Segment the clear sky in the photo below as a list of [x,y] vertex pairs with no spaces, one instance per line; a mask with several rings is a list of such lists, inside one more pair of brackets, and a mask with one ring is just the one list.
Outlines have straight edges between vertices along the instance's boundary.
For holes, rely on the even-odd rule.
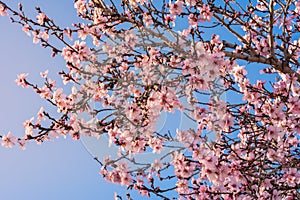
[[[47,142],[41,145],[33,143],[27,146],[27,150],[23,151],[16,147],[12,149],[0,148],[0,199],[11,200],[39,200],[70,199],[74,200],[97,199],[113,199],[113,191],[122,191],[119,186],[105,182],[99,174],[100,166],[93,160],[80,141],[75,142],[68,139],[60,139],[53,142]],[[14,81],[18,74],[26,72],[30,74],[29,79],[33,82],[40,82],[39,73],[49,68],[52,73],[56,72],[64,67],[64,62],[62,58],[54,59],[50,58],[50,51],[32,43],[32,39],[22,32],[20,26],[16,24],[11,24],[7,17],[0,17],[0,72],[1,76],[0,81],[0,133],[5,135],[8,131],[12,131],[16,135],[21,137],[24,133],[23,122],[35,115],[41,106],[45,106],[45,102],[30,89],[25,89],[18,87]],[[28,12],[31,16],[35,16],[33,8],[38,5],[51,17],[57,20],[59,23],[64,25],[71,24],[72,17],[76,14],[73,5],[73,1],[44,0],[42,1],[24,1],[24,10]],[[18,1],[9,0],[9,5],[17,6]]]

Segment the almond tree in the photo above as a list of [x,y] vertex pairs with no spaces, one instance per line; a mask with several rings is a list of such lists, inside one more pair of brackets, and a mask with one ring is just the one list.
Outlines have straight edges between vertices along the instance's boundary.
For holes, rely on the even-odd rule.
[[[47,72],[40,74],[45,81],[43,86],[37,85],[28,80],[28,74],[21,74],[16,81],[19,86],[31,88],[44,99],[57,108],[60,117],[55,117],[43,109],[38,112],[37,118],[26,121],[24,138],[15,138],[11,132],[2,136],[2,146],[11,147],[16,144],[23,148],[31,141],[42,142],[61,136],[69,135],[76,141],[83,135],[97,138],[104,135],[108,136],[110,145],[118,146],[119,151],[116,158],[108,157],[102,160],[95,158],[101,167],[100,173],[107,181],[126,186],[130,190],[137,190],[143,195],[152,198],[157,197],[163,199],[300,199],[300,136],[300,111],[299,62],[300,42],[299,38],[300,24],[300,1],[292,0],[247,1],[221,0],[172,0],[168,1],[134,0],[75,0],[74,5],[80,20],[69,27],[59,27],[41,8],[36,8],[37,14],[36,19],[28,18],[20,3],[18,11],[13,9],[8,4],[0,0],[0,15],[10,17],[12,22],[21,25],[24,32],[43,47],[52,49],[52,56],[62,56],[66,62],[66,68],[59,72],[64,83],[73,88],[71,93],[64,92],[62,88],[57,87],[54,81],[47,76]],[[179,110],[197,124],[197,128],[165,132],[156,131],[155,126],[162,112],[174,113]],[[157,159],[151,163],[137,161],[136,157],[146,152],[157,154]],[[57,42],[61,42],[65,47],[61,48],[56,46]],[[256,76],[246,75],[249,70]],[[115,199],[123,199],[117,193]],[[225,93],[229,98],[221,98]],[[125,198],[132,199],[129,194]]]

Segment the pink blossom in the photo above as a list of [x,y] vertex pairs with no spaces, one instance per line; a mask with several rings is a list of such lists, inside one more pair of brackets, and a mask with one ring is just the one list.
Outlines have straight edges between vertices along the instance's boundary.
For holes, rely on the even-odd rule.
[[11,132],[7,132],[9,133],[7,135],[3,135],[2,137],[2,141],[1,145],[4,147],[12,148],[15,144],[17,141],[17,139],[13,136]]
[[150,14],[144,13],[143,16],[143,21],[146,25],[146,27],[148,27],[153,23],[152,16]]
[[147,190],[140,190],[140,192],[142,196],[146,196],[150,197],[149,191]]
[[129,186],[131,184],[132,180],[131,175],[125,171],[124,170],[121,174],[121,185]]
[[43,13],[39,13],[36,17],[38,21],[39,24],[42,25],[43,25],[47,18],[47,16]]
[[272,125],[267,127],[268,133],[267,137],[269,140],[273,139],[278,140],[276,139],[280,140],[283,135],[283,134],[282,130],[279,127]]
[[181,14],[183,10],[182,9],[183,2],[180,0],[178,0],[174,3],[176,4],[171,4],[169,5],[170,9],[170,13],[173,15],[179,15]]
[[185,3],[189,6],[195,6],[197,1],[195,0],[185,0]]
[[299,15],[300,13],[300,1],[299,0],[295,2],[295,8],[296,6],[295,13],[296,11]]
[[151,166],[153,169],[154,170],[157,172],[161,169],[163,165],[162,164],[160,161],[160,160],[156,159],[154,162],[154,163],[151,164]]
[[97,37],[93,37],[93,44],[97,47],[101,46],[100,45],[100,43]]
[[81,61],[85,61],[91,53],[89,49],[85,44],[85,42],[80,42],[77,40],[72,47],[74,49],[72,49],[69,47],[67,47],[63,48],[62,53],[62,57],[63,55],[66,61],[78,66],[79,64],[81,67]]
[[210,11],[210,7],[207,5],[204,4],[200,7],[197,8],[200,10],[200,15],[201,13],[200,17],[200,21],[203,22],[208,21],[210,22],[213,15],[214,14]]
[[3,16],[5,15],[8,16],[8,13],[5,7],[1,5],[0,6],[0,15]]
[[134,7],[138,6],[138,4],[144,5],[147,1],[148,3],[148,0],[129,0],[130,5],[132,5]]
[[38,43],[40,38],[39,34],[35,31],[32,32],[33,36],[33,43],[36,44]]
[[169,24],[171,22],[174,27],[175,25],[176,16],[170,15],[165,15],[164,18],[165,23]]
[[45,121],[46,119],[44,113],[44,109],[42,106],[38,112],[38,115],[37,119],[38,121],[42,120]]
[[78,31],[78,38],[82,39],[80,40],[85,40],[87,35],[89,34],[90,30],[87,25],[82,24],[82,28],[79,30]]
[[39,93],[41,98],[47,99],[51,98],[51,93],[50,89],[46,86],[42,86],[44,87],[38,90],[40,91],[37,93]]
[[28,87],[28,83],[27,83],[26,79],[29,74],[28,73],[24,73],[17,76],[19,77],[14,81],[16,82],[18,86],[20,86],[24,88],[24,87]]
[[73,60],[72,57],[73,56],[72,51],[70,48],[63,48],[62,53],[62,55],[67,62],[71,62]]
[[41,72],[40,75],[42,78],[46,78],[49,72],[49,70],[44,71],[46,72]]
[[195,163],[191,163],[187,161],[186,160],[184,155],[176,152],[174,155],[173,161],[171,162],[174,167],[175,175],[179,178],[187,178],[192,175],[192,174],[194,171],[196,166]]
[[194,14],[190,14],[188,20],[190,25],[194,27],[196,27],[198,24],[198,19]]
[[78,13],[84,14],[82,13],[86,12],[86,0],[77,0],[74,5],[74,8],[76,8]]
[[63,32],[69,39],[70,40],[72,41],[72,33],[70,28],[68,26],[66,29],[65,28]]
[[32,125],[34,124],[32,123],[34,119],[33,116],[31,119],[27,120],[23,123],[23,125],[25,129],[25,135],[28,136],[33,136],[34,134],[34,130]]
[[160,153],[163,149],[163,145],[162,140],[161,140],[157,138],[151,138],[149,141],[149,146],[153,149],[153,153]]
[[47,41],[47,40],[49,37],[48,33],[45,31],[41,31],[39,35],[40,35],[40,37]]
[[49,136],[53,137],[54,138],[58,139],[60,134],[56,131],[49,131]]
[[256,6],[257,9],[261,11],[265,11],[268,10],[268,9],[265,4],[258,1],[257,5]]
[[23,150],[27,149],[26,148],[26,146],[25,146],[27,142],[28,141],[24,138],[23,138],[21,139],[20,139],[17,141],[19,145],[19,147]]
[[220,36],[218,35],[213,34],[212,36],[211,43],[212,44],[218,44],[222,42],[219,40]]
[[188,193],[189,189],[188,188],[188,181],[184,179],[181,179],[177,181],[176,184],[176,191],[180,194],[184,194]]
[[32,35],[30,33],[30,26],[28,24],[24,24],[22,28],[22,32],[23,30],[28,36]]

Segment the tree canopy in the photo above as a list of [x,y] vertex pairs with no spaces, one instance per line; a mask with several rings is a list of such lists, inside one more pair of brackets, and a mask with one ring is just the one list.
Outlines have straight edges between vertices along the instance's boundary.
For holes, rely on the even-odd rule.
[[[27,74],[20,74],[16,81],[19,86],[32,89],[41,97],[57,108],[58,117],[41,108],[36,117],[25,122],[25,137],[17,138],[10,132],[1,136],[3,147],[12,147],[18,144],[22,149],[31,141],[41,142],[68,135],[77,140],[83,137],[108,137],[107,146],[99,146],[99,150],[113,144],[118,150],[115,155],[109,155],[103,159],[95,157],[100,166],[100,174],[108,181],[125,186],[130,190],[137,190],[145,197],[167,199],[300,199],[300,143],[299,62],[300,42],[299,38],[300,22],[300,1],[292,0],[247,1],[231,0],[172,0],[168,1],[134,0],[75,0],[74,5],[79,19],[68,27],[61,27],[40,8],[36,7],[36,18],[30,18],[20,2],[18,9],[14,9],[7,3],[0,1],[0,15],[10,17],[12,22],[20,25],[25,33],[33,38],[33,42],[52,50],[52,56],[63,56],[67,66],[59,72],[63,82],[70,90],[59,87],[48,75],[48,71],[40,73],[45,84],[38,85],[31,81]],[[182,130],[175,124],[159,131],[156,127],[163,113],[177,114],[179,111],[196,125]],[[153,162],[139,160],[138,155],[146,156],[146,152],[155,155]],[[115,199],[131,199],[130,195],[116,194]]]

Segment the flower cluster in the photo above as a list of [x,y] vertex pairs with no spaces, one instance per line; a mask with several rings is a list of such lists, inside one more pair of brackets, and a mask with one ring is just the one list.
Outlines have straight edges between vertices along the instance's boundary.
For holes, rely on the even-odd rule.
[[[22,9],[15,11],[0,0],[0,15],[11,14],[16,22],[22,25],[22,30],[37,43],[52,50],[52,56],[61,55],[66,62],[66,67],[59,72],[66,87],[72,84],[68,90],[57,86],[56,81],[48,77],[48,71],[41,73],[44,84],[40,86],[30,82],[26,73],[19,75],[16,81],[19,86],[32,88],[35,92],[57,109],[59,117],[54,117],[42,108],[38,111],[36,119],[32,118],[24,122],[25,134],[23,138],[15,138],[10,132],[2,137],[2,146],[11,147],[18,143],[22,149],[31,139],[39,143],[62,136],[69,136],[78,141],[82,135],[99,138],[106,134],[109,146],[115,146],[118,151],[107,158],[97,160],[101,166],[100,174],[108,181],[137,191],[144,196],[155,196],[166,199],[176,198],[189,199],[299,199],[300,178],[299,174],[300,130],[300,85],[299,62],[300,42],[297,40],[300,28],[300,1],[259,1],[248,4],[225,0],[218,4],[211,1],[181,0],[171,0],[167,3],[142,0],[116,1],[120,4],[112,2],[75,0],[74,6],[78,14],[85,22],[74,23],[71,27],[60,28],[39,9],[36,20],[28,20]],[[175,115],[180,113],[196,126],[182,129],[189,124],[184,120],[181,128],[173,123],[170,128],[165,127],[161,130],[155,130],[163,112]],[[49,37],[55,38],[65,46],[62,48],[56,46]],[[140,159],[148,157],[155,157],[152,161]]]

